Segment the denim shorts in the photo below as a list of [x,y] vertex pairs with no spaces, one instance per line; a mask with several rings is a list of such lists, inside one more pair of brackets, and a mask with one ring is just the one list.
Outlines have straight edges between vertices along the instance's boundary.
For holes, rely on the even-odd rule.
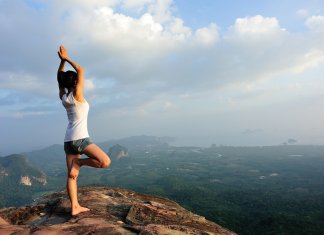
[[66,154],[82,154],[84,149],[89,145],[93,143],[92,142],[89,137],[81,139],[65,142],[64,143],[64,150]]

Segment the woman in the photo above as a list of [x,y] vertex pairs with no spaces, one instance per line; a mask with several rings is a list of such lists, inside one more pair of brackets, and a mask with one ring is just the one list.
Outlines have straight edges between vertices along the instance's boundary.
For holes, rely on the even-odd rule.
[[[83,69],[81,66],[69,59],[67,51],[62,44],[59,49],[58,54],[61,60],[59,67],[57,76],[59,87],[59,96],[67,112],[68,120],[69,121],[64,140],[64,148],[66,155],[66,161],[68,170],[67,185],[67,190],[71,203],[71,214],[74,216],[82,212],[89,211],[90,209],[82,206],[78,203],[77,192],[77,175],[78,177],[80,167],[85,166],[100,168],[106,168],[110,165],[111,161],[107,154],[90,140],[87,127],[87,118],[89,109],[89,105],[83,95],[84,78]],[[72,71],[68,71],[64,72],[64,67],[66,61],[74,68],[76,72]],[[89,158],[80,158],[81,154],[85,154]]]

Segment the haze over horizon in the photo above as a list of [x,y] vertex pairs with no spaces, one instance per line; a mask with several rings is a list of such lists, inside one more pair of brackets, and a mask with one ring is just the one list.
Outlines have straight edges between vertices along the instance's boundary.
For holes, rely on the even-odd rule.
[[90,136],[96,142],[138,135],[171,136],[176,138],[176,145],[208,146],[214,144],[254,146],[280,144],[293,138],[300,144],[324,144],[324,78],[324,2],[319,0],[256,1],[231,0],[222,2],[210,0],[201,1],[183,0],[68,0],[63,2],[56,0],[0,0],[0,46],[1,50],[0,65],[0,128],[1,132],[0,155],[30,150],[58,143],[62,144],[67,122],[66,113],[58,97],[56,74],[59,63],[57,52],[60,43],[65,45],[71,58],[84,67],[86,82],[85,96],[90,104],[89,123]]

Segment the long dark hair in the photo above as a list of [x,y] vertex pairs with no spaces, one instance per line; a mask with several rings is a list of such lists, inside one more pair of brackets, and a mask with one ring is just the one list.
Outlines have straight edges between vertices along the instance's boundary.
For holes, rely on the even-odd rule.
[[57,76],[58,84],[59,82],[59,87],[68,88],[66,89],[73,88],[75,86],[77,79],[77,73],[74,71],[69,70],[65,72],[63,71],[58,72]]

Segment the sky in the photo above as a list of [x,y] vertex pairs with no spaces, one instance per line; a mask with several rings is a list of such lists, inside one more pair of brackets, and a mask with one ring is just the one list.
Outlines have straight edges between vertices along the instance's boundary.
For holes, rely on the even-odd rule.
[[211,144],[241,146],[277,145],[293,139],[299,144],[324,144],[324,0],[229,0],[225,1],[213,0],[65,0],[0,0],[0,150],[0,155],[33,150],[54,144],[62,144],[67,124],[67,116],[59,98],[56,77],[57,69],[60,61],[57,54],[58,47],[62,44],[67,48],[70,58],[85,68],[85,97],[91,105],[87,124],[92,141],[97,142],[139,135],[168,136],[175,138],[174,145],[210,146]]

